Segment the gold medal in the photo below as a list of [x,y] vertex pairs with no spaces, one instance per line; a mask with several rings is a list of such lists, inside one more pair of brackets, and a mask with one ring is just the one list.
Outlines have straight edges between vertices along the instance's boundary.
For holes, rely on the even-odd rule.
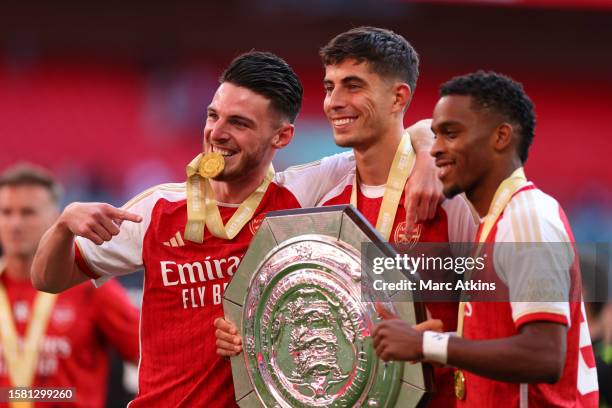
[[200,161],[198,171],[201,176],[205,178],[213,178],[219,175],[223,171],[224,167],[224,160],[223,156],[219,153],[215,152],[210,152],[203,155]]
[[232,217],[224,224],[208,178],[218,175],[224,169],[224,160],[222,155],[213,152],[205,154],[201,153],[192,160],[186,168],[187,180],[186,186],[187,190],[187,223],[185,228],[184,239],[197,243],[203,243],[204,231],[207,226],[212,235],[218,238],[229,240],[233,239],[252,218],[275,174],[272,164],[270,164],[264,179],[258,188],[249,195],[240,205]]
[[454,373],[454,386],[455,394],[456,398],[460,400],[464,400],[466,391],[465,388],[465,377],[462,371],[457,369]]

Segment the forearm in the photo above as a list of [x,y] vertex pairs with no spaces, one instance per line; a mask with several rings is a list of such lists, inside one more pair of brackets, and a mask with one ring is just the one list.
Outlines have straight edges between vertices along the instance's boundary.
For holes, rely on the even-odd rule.
[[475,373],[478,375],[496,380],[519,383],[556,382],[562,373],[564,358],[564,353],[557,353],[557,344],[547,344],[541,341],[532,341],[522,336],[518,335],[513,337],[491,340],[485,340],[477,341],[454,337],[449,340],[447,364]]
[[421,158],[433,161],[433,157],[429,156],[434,143],[434,135],[431,129],[431,122],[430,118],[425,120],[422,120],[414,124],[407,129],[410,135],[411,143],[414,150],[417,156],[417,160]]
[[35,288],[42,291],[54,293],[59,293],[77,284],[87,280],[87,276],[82,273],[76,266],[74,262],[74,241],[75,235],[59,221],[58,221],[44,234],[40,242],[32,265],[31,276],[32,282]]

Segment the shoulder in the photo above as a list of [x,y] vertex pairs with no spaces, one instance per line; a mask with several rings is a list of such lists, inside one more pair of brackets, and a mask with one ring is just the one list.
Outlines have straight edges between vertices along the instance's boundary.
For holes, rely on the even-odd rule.
[[460,218],[464,221],[468,221],[475,225],[480,223],[479,216],[476,211],[467,198],[464,193],[462,193],[450,199],[445,199],[441,204],[442,209],[448,214],[449,218],[454,218],[452,217]]
[[151,205],[151,206],[161,199],[165,199],[168,201],[174,202],[186,199],[186,183],[167,183],[154,186],[142,192],[131,199],[121,208],[128,210],[137,207]]
[[266,196],[262,202],[263,205],[266,211],[297,208],[301,207],[300,203],[294,192],[289,189],[286,185],[280,184],[273,180],[270,184],[266,192]]
[[496,241],[523,242],[570,242],[571,232],[560,204],[551,196],[533,186],[518,192],[510,201],[497,225]]
[[341,181],[342,178],[355,169],[354,154],[350,151],[329,156],[317,161],[297,166],[290,167],[283,172],[277,173],[274,180],[276,184],[285,188],[291,191],[303,207],[311,207],[320,202],[321,198]]
[[334,187],[329,190],[316,204],[316,206],[323,206],[337,204],[339,199],[342,203],[349,203],[351,195],[353,182],[355,178],[355,172],[350,172],[344,176],[336,183]]
[[[346,172],[350,168],[355,166],[355,159],[353,151],[344,152],[324,157],[322,159],[304,164],[292,166],[281,172],[276,173],[274,180],[278,185],[284,185],[291,182],[296,178],[301,178],[317,172],[333,173],[335,171]],[[317,180],[310,180],[311,182]]]

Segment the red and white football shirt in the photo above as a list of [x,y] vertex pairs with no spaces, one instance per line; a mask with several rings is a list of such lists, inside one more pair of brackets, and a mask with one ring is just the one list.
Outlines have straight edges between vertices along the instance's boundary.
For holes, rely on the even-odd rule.
[[[463,195],[445,201],[438,207],[434,218],[421,224],[414,233],[407,233],[406,222],[406,212],[404,206],[404,194],[401,195],[389,241],[396,244],[417,243],[429,243],[451,242],[462,243],[473,242],[477,227],[476,218],[469,204]],[[356,169],[355,159],[353,153],[347,153],[338,157],[350,164],[350,169],[333,190],[324,196],[319,204],[325,205],[350,204],[353,183],[355,179]],[[384,193],[385,186],[369,186],[361,185],[357,194],[357,208],[374,227],[377,221]],[[453,406],[455,401],[453,382],[453,369],[446,367],[434,369],[434,377],[436,389],[433,399],[428,406],[437,407],[444,407]],[[426,306],[433,318],[443,320],[445,331],[455,331],[457,324],[458,302],[426,302]],[[448,255],[460,255],[453,254],[449,245]]]
[[[223,316],[222,301],[223,292],[237,268],[265,214],[270,211],[311,206],[339,179],[333,174],[346,174],[343,164],[333,156],[317,162],[292,168],[277,174],[267,190],[252,219],[233,240],[224,240],[213,236],[206,229],[203,244],[186,241],[183,237],[187,216],[185,184],[164,184],[146,191],[127,203],[124,208],[143,217],[142,223],[123,222],[121,232],[110,241],[98,246],[86,239],[77,238],[76,260],[80,268],[93,278],[103,281],[109,276],[128,274],[144,267],[145,273],[140,331],[141,351],[138,395],[130,404],[130,408],[159,406],[170,407],[224,407],[235,406],[230,363],[216,355],[214,319]],[[219,204],[219,208],[224,224],[234,213],[238,205]]]
[[[35,377],[32,387],[75,387],[76,402],[59,403],[36,403],[40,407],[104,407],[106,400],[109,345],[118,350],[125,360],[136,362],[139,354],[138,345],[138,311],[130,302],[121,286],[114,280],[98,290],[86,283],[74,287],[58,295],[49,319],[47,328],[41,342]],[[13,319],[18,336],[23,338],[30,320],[34,299],[38,293],[29,280],[12,279],[5,272],[0,279],[6,290],[13,315]],[[2,352],[0,354],[0,387],[11,387]],[[0,407],[8,406],[0,402]]]
[[[543,277],[547,284],[536,285],[542,296],[559,296],[554,294],[562,293],[568,301],[544,302],[472,302],[465,305],[464,338],[479,340],[502,338],[516,335],[524,324],[539,321],[555,322],[568,326],[565,365],[561,378],[556,384],[521,384],[496,381],[464,371],[466,382],[466,398],[457,405],[469,407],[489,407],[501,404],[508,407],[598,407],[598,388],[595,362],[583,303],[574,299],[580,299],[580,274],[577,255],[571,247],[563,254],[559,254],[559,247],[550,246],[550,252],[538,250],[537,259],[529,253],[529,246],[523,245],[509,246],[502,243],[528,242],[568,243],[575,242],[567,218],[557,201],[536,188],[531,182],[514,195],[488,236],[487,243],[492,244],[487,250],[493,252],[493,274],[508,287],[511,296],[533,287],[535,277],[541,282]],[[545,263],[555,267],[542,267]]]

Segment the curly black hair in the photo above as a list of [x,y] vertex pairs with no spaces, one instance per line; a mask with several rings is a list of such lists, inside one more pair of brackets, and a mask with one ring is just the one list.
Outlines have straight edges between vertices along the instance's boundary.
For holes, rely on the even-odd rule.
[[250,90],[269,99],[273,108],[278,112],[286,116],[290,123],[294,122],[301,108],[303,93],[303,88],[299,79],[291,67],[281,58],[270,52],[250,51],[235,58],[221,75],[219,79],[219,83],[227,82]]
[[478,71],[474,73],[455,77],[440,86],[440,96],[455,95],[464,95],[472,97],[472,104],[474,109],[487,109],[503,116],[510,122],[519,126],[519,132],[521,136],[518,148],[519,156],[523,164],[527,160],[529,148],[533,141],[536,124],[533,102],[526,94],[521,84],[504,75],[493,72]]
[[335,36],[330,42],[320,49],[319,53],[324,65],[333,65],[341,63],[349,57],[359,62],[366,61],[370,63],[374,71],[381,76],[394,77],[406,82],[414,93],[419,73],[419,58],[417,53],[408,41],[402,36],[389,30],[370,26],[361,26]]

